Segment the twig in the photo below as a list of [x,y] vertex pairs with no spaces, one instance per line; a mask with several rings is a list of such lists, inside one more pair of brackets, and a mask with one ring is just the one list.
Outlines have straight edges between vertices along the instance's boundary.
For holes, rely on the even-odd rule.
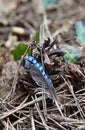
[[31,110],[31,122],[32,130],[35,130],[35,126],[34,119],[32,111],[32,108]]
[[[40,110],[39,105],[36,101],[35,104],[35,106],[41,119],[44,126],[46,130],[50,130],[49,129],[48,125],[47,125],[45,120]],[[37,99],[36,95],[35,98]],[[33,96],[32,99],[34,100]]]
[[70,81],[67,82],[65,78],[62,76],[63,80],[66,82],[69,89],[73,97],[79,111],[80,111],[80,116],[81,114],[82,119],[84,119],[85,115],[81,107],[78,102],[73,90],[73,86],[71,85]]
[[54,123],[60,128],[63,130],[68,130],[65,128],[56,121],[51,118],[48,116],[46,117],[49,119]]
[[21,104],[17,107],[14,108],[16,109],[13,109],[3,113],[3,114],[0,115],[0,120],[5,118],[12,114],[13,114],[18,111],[28,106],[32,105],[36,102],[38,102],[42,100],[43,98],[44,97],[39,97],[39,99],[38,97],[36,101],[36,99],[33,101],[29,101],[31,102],[26,103],[21,106]]

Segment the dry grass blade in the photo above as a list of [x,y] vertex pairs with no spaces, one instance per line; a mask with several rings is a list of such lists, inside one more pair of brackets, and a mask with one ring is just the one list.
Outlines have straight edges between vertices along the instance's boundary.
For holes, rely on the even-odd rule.
[[47,118],[49,119],[54,123],[60,128],[63,130],[68,130],[65,128],[56,121],[48,116]]
[[48,114],[49,117],[59,122],[83,122],[83,120],[78,121],[80,120],[77,119],[75,119],[68,117],[64,117],[57,115],[56,117],[56,114]]
[[85,79],[85,76],[77,66],[77,70]]
[[35,130],[35,126],[33,114],[31,109],[31,122],[32,130]]
[[37,103],[38,102],[42,100],[43,98],[44,97],[40,97],[38,98],[37,99],[37,102],[36,100],[36,99],[34,100],[26,103],[22,105],[21,106],[22,102],[18,107],[15,107],[15,109],[13,109],[3,113],[3,114],[0,115],[0,120],[5,118],[9,116],[10,115],[11,115],[20,110],[28,106],[35,104],[36,101]]
[[70,81],[67,82],[65,78],[62,76],[62,77],[67,84],[68,87],[73,97],[79,111],[82,118],[83,120],[85,116],[85,115],[80,105],[77,100],[78,100],[76,96],[75,95],[74,90],[73,92],[73,87],[70,82]]
[[47,119],[47,111],[46,102],[46,98],[45,89],[43,89],[43,94],[42,92],[43,100],[42,101],[44,113],[45,119]]
[[83,122],[79,121],[77,122],[62,122],[62,124],[63,124],[67,123],[70,127],[70,125],[73,126],[78,127],[83,125],[84,123],[85,125],[85,122],[81,121]]
[[49,91],[51,95],[52,96],[56,106],[57,106],[58,109],[61,115],[64,117],[64,114],[63,114],[61,109],[58,103],[56,96],[55,90],[50,88],[49,87]]
[[18,120],[13,123],[13,126],[15,126],[22,121],[23,121],[30,117],[30,115],[27,115],[23,117],[18,119]]
[[[44,126],[46,130],[50,130],[49,129],[48,125],[47,125],[45,120],[40,110],[39,105],[36,101],[35,103],[35,106],[40,117],[42,121],[43,125]],[[35,98],[37,102],[37,97],[35,95]],[[34,100],[33,96],[32,99]]]
[[16,130],[8,118],[8,121],[7,121],[9,125],[9,129],[14,130]]
[[[40,122],[36,120],[34,121],[38,124],[40,125],[38,126],[42,126],[44,125]],[[54,128],[49,126],[49,129],[52,130],[57,130]]]
[[50,32],[48,26],[48,22],[47,17],[45,12],[44,14],[44,22],[47,34],[48,38],[49,36],[51,40],[52,43],[53,41],[53,37]]

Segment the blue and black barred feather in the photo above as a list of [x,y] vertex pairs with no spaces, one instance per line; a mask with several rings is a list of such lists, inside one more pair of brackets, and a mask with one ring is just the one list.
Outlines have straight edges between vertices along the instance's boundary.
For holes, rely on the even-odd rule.
[[25,66],[24,64],[25,69],[26,69],[30,72],[31,76],[35,82],[38,86],[44,86],[49,88],[50,93],[53,98],[53,99],[55,102],[56,106],[57,106],[59,111],[62,116],[64,116],[59,106],[57,101],[55,92],[52,81],[49,76],[45,73],[43,66],[39,63],[38,62],[36,59],[31,56],[26,56],[25,61]]
[[26,56],[25,67],[24,65],[25,69],[28,69],[33,79],[36,83],[38,86],[43,86],[41,85],[50,86],[48,87],[53,88],[53,84],[51,79],[50,78],[45,72],[43,66],[39,63],[38,63],[36,59],[31,56]]

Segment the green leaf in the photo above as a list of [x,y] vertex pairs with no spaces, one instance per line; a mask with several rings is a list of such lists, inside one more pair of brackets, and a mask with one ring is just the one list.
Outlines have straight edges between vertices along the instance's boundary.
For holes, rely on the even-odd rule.
[[75,63],[76,63],[78,59],[75,55],[68,52],[66,52],[66,53],[63,58],[64,58],[65,62],[67,62],[70,63],[68,62]]
[[85,45],[85,26],[83,22],[81,21],[77,21],[75,24],[76,33],[77,37],[78,40],[80,45],[84,47]]
[[[16,47],[17,48],[11,51],[11,52],[13,56],[15,61],[20,60],[22,56],[23,56],[28,46],[27,44],[21,43]],[[31,51],[28,47],[28,53],[27,51],[28,55],[31,55]]]
[[59,0],[43,0],[43,2],[45,10],[47,10],[48,9],[50,5],[55,4],[57,4]]
[[38,30],[35,34],[33,40],[34,38],[34,42],[35,40],[38,44],[39,40],[39,33]]

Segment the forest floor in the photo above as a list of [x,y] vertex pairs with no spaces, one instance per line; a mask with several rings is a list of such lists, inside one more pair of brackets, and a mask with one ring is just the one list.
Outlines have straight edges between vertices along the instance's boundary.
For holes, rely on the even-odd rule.
[[[0,0],[0,62],[0,130],[85,130],[85,41],[85,6],[85,0],[59,0],[56,4],[52,4],[48,5],[41,0]],[[49,79],[52,80],[53,88],[44,84],[45,76],[42,80],[42,72],[40,76],[38,69],[34,71],[32,76],[27,69],[25,69],[26,58],[25,57],[26,55],[30,55],[34,57],[43,67],[46,74],[49,75]],[[43,83],[44,85],[39,86]],[[52,90],[53,94],[50,92]]]

